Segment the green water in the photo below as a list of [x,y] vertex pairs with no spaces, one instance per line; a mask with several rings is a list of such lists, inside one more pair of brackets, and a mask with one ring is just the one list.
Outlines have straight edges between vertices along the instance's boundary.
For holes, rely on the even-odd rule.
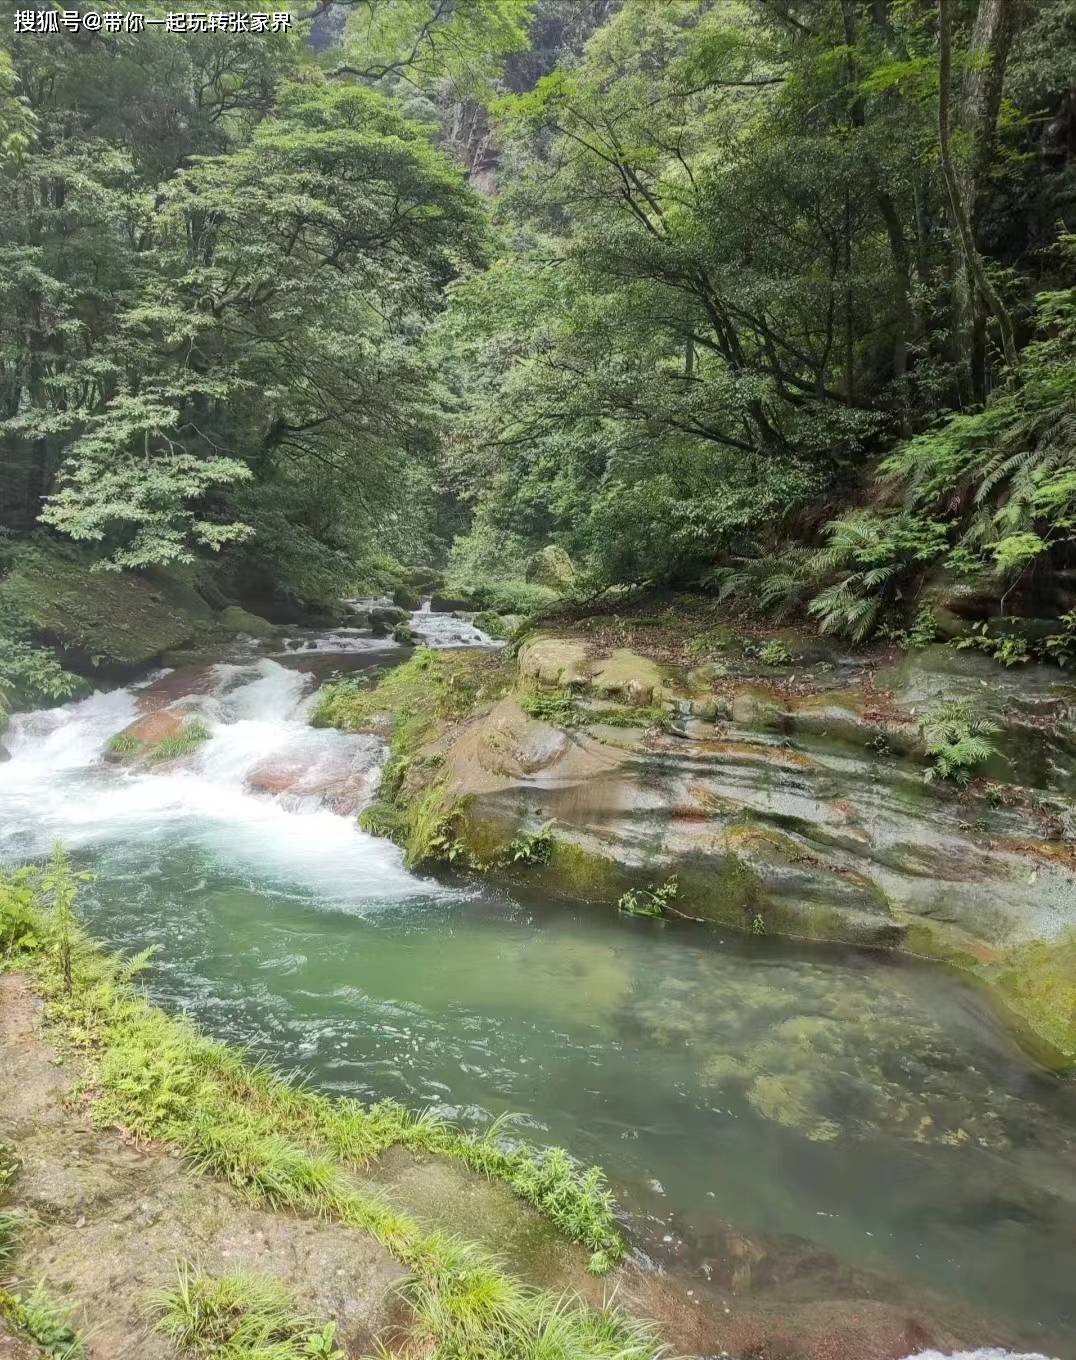
[[477,1125],[508,1110],[533,1140],[558,1143],[608,1169],[638,1253],[706,1281],[721,1281],[726,1232],[799,1235],[856,1264],[961,1297],[1029,1343],[1061,1349],[1075,1340],[1076,1180],[1073,1163],[1076,1090],[1027,1063],[970,990],[939,972],[851,951],[798,950],[781,944],[484,895],[464,897],[431,893],[359,904],[220,869],[218,852],[176,837],[140,850],[106,851],[86,908],[93,933],[119,947],[160,946],[151,989],[167,1005],[187,1009],[210,1031],[304,1072],[322,1089],[372,1098],[391,1096]]

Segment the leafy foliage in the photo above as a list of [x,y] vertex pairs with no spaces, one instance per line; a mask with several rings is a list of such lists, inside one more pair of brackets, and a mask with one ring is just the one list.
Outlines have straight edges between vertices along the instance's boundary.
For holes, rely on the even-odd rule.
[[843,633],[860,642],[871,634],[885,614],[924,570],[925,566],[937,560],[949,545],[949,525],[903,513],[856,511],[827,525],[828,545],[815,556],[816,571],[837,578],[811,599],[809,611],[820,620],[822,631]]
[[621,896],[617,905],[620,912],[630,916],[657,917],[664,915],[670,904],[677,897],[679,890],[678,880],[673,876],[657,887],[652,885],[645,889],[630,889]]

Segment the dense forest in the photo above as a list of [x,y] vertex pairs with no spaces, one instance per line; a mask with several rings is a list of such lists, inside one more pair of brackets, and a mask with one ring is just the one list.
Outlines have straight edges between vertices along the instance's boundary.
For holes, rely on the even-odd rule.
[[1076,652],[1076,332],[1074,184],[1076,21],[1067,0],[367,0],[312,3],[281,32],[21,31],[8,4],[0,62],[3,252],[0,262],[0,503],[4,679],[28,698],[65,693],[65,677],[39,643],[17,583],[20,563],[64,553],[100,572],[175,571],[238,595],[314,604],[439,569],[455,591],[518,610],[536,602],[522,579],[536,549],[564,549],[579,596],[639,585],[698,589],[861,639],[959,632],[1008,660]]

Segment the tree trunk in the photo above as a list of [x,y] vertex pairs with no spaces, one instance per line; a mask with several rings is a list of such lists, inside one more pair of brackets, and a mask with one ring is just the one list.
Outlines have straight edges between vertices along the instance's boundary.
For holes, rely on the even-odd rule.
[[959,106],[959,122],[971,146],[971,153],[957,166],[978,246],[982,200],[992,157],[1008,59],[1021,22],[1022,0],[981,0],[969,43],[968,60],[961,82]]
[[[939,0],[939,47],[940,51],[938,125],[940,156],[952,223],[961,254],[971,312],[971,332],[975,331],[975,312],[983,307],[996,321],[1007,368],[1015,374],[1018,362],[1012,319],[987,273],[977,247],[975,228],[967,195],[975,193],[974,184],[969,185],[954,156],[952,146],[952,35],[951,16],[952,0]],[[976,347],[969,340],[967,354],[975,391],[981,398],[985,390],[985,377],[972,352]],[[1013,5],[1013,0],[982,0],[980,18],[984,9],[999,10]],[[1003,79],[1006,48],[1003,54],[1001,75]]]

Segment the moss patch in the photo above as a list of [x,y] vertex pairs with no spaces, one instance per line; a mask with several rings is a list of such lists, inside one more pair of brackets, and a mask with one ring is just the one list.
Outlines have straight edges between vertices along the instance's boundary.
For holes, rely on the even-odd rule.
[[452,725],[470,716],[476,708],[501,696],[509,686],[508,664],[503,657],[473,650],[448,651],[419,648],[408,661],[385,674],[373,684],[347,680],[323,689],[311,719],[315,726],[332,726],[353,731],[389,731],[389,753],[376,802],[364,811],[359,822],[369,833],[388,836],[405,848],[408,864],[413,867],[432,859],[451,863],[465,856],[457,832],[464,803],[446,783],[441,774],[442,756],[430,747]]
[[166,574],[93,571],[91,559],[33,548],[19,554],[11,571],[0,585],[0,594],[23,615],[40,636],[62,649],[74,663],[85,667],[110,666],[130,667],[144,664],[194,638],[200,628],[212,625],[212,611],[189,584]]
[[1076,1059],[1076,930],[1057,941],[1036,941],[1009,950],[1001,963],[983,969],[983,976],[998,989],[1005,1004],[1069,1059]]
[[275,625],[258,615],[237,606],[229,606],[221,611],[217,617],[220,628],[229,635],[244,635],[260,640],[268,640],[274,637],[277,632]]
[[615,905],[626,890],[631,886],[633,877],[622,866],[611,859],[555,837],[542,878],[543,884],[556,896]]

